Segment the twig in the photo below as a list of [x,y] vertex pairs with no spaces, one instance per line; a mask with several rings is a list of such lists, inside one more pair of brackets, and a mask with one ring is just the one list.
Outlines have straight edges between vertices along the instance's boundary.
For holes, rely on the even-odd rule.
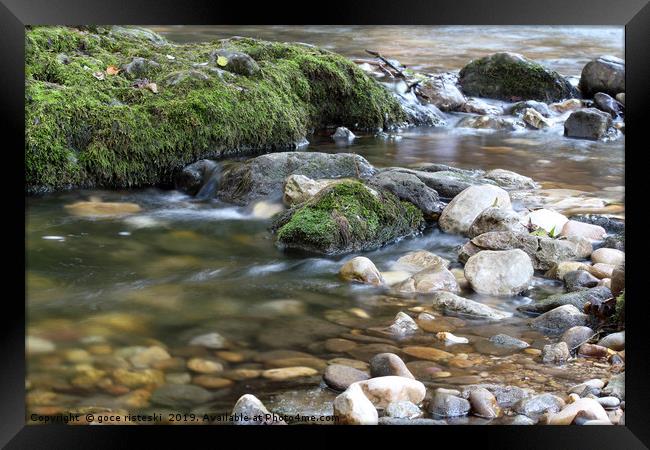
[[379,59],[396,72],[398,77],[401,78],[406,79],[406,75],[404,74],[402,70],[395,66],[389,61],[380,54],[380,53],[366,49],[365,50],[366,52],[371,55]]

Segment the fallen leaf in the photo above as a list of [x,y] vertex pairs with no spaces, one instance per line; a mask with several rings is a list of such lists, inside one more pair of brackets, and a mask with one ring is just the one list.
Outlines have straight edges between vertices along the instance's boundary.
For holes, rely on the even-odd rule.
[[145,86],[145,87],[152,91],[154,93],[158,93],[158,88],[156,83],[150,83]]
[[120,71],[121,70],[117,67],[113,65],[111,65],[107,67],[105,71],[107,75],[117,75]]
[[223,56],[219,56],[217,59],[217,63],[218,65],[223,67],[227,65],[228,61],[228,59],[227,58]]
[[96,72],[94,72],[93,75],[96,79],[100,80],[104,80],[105,79],[105,75],[104,72],[98,71]]

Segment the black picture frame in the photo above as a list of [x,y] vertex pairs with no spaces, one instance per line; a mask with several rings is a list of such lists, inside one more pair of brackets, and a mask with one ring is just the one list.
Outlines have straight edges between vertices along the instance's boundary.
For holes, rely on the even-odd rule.
[[[430,445],[430,439],[466,440],[470,433],[482,448],[558,448],[575,449],[618,448],[627,449],[646,448],[650,443],[650,399],[648,381],[650,355],[647,344],[647,299],[643,298],[644,250],[643,240],[644,173],[643,157],[647,147],[642,141],[647,115],[649,68],[648,59],[650,6],[646,0],[547,0],[538,2],[462,0],[439,2],[417,0],[340,2],[332,0],[322,4],[261,4],[253,6],[204,0],[109,1],[105,0],[0,0],[0,90],[2,125],[7,126],[4,136],[5,198],[15,211],[5,238],[14,242],[16,257],[6,260],[11,271],[4,283],[24,289],[24,272],[19,262],[24,260],[24,246],[11,236],[20,236],[25,203],[22,149],[24,145],[24,26],[32,24],[309,24],[472,25],[625,25],[626,93],[626,200],[638,198],[639,207],[626,208],[626,239],[636,245],[629,245],[626,266],[628,271],[626,329],[628,336],[626,350],[626,426],[610,427],[463,427],[409,427],[409,445]],[[15,300],[21,298],[17,295],[5,295],[0,353],[1,357],[0,444],[9,448],[96,448],[133,447],[132,438],[164,439],[170,444],[174,438],[189,445],[205,439],[216,447],[225,433],[243,434],[243,428],[202,426],[90,427],[55,425],[25,426],[25,307]],[[333,427],[339,432],[364,434],[363,438],[399,437],[404,434],[392,427]],[[244,439],[254,436],[270,441],[289,438],[284,433],[295,433],[296,427],[248,427]],[[332,427],[310,427],[302,440],[305,447],[311,439],[316,443],[319,434],[335,443]],[[9,313],[9,302],[15,307]]]

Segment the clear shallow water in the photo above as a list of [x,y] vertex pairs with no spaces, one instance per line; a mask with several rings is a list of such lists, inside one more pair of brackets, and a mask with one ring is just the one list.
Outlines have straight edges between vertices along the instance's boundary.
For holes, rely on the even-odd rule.
[[[135,386],[126,391],[110,379],[130,346],[163,345],[181,365],[158,369],[167,374],[190,373],[183,361],[192,356],[216,358],[224,364],[226,373],[214,375],[228,379],[227,372],[237,369],[268,369],[269,365],[258,360],[264,352],[281,349],[305,352],[323,361],[338,357],[367,360],[369,340],[378,335],[368,328],[388,325],[398,311],[409,311],[412,316],[430,304],[426,297],[412,299],[394,298],[381,290],[344,283],[336,277],[340,265],[353,255],[332,258],[283,253],[274,246],[267,219],[254,218],[251,207],[241,208],[215,202],[200,203],[176,191],[148,189],[128,191],[78,191],[28,198],[26,238],[28,334],[54,342],[55,351],[28,357],[29,411],[53,413],[90,407],[124,411],[159,411],[166,408],[147,401],[152,385]],[[464,168],[507,169],[535,178],[545,188],[584,190],[589,196],[620,199],[622,193],[624,140],[602,143],[565,139],[556,128],[545,132],[490,132],[445,127],[404,129],[395,140],[362,135],[349,146],[338,146],[326,136],[311,136],[307,151],[358,152],[378,167],[409,166],[433,162]],[[430,31],[418,27],[402,32],[375,29],[353,34],[364,41],[358,45],[351,41],[348,28],[295,30],[282,27],[269,30],[252,27],[202,30],[191,27],[171,28],[168,35],[179,40],[216,38],[245,33],[267,38],[299,40],[320,44],[329,41],[335,49],[355,57],[352,49],[376,42],[375,50],[391,43],[394,49],[411,49],[410,53],[390,55],[413,65],[436,61],[429,69],[458,67],[457,61],[481,49],[491,53],[501,46],[539,46],[539,56],[551,60],[553,55],[565,55],[566,73],[571,73],[588,51],[615,54],[617,30],[571,32],[572,40],[563,42],[561,34],[539,31],[538,41],[521,39],[523,31],[504,31],[502,36],[483,30],[469,32],[446,26],[434,40]],[[562,392],[568,386],[606,372],[583,358],[560,368],[543,366],[525,354],[494,356],[485,350],[484,338],[500,332],[523,338],[539,349],[551,339],[529,330],[526,317],[516,312],[517,305],[561,291],[560,283],[537,277],[528,297],[496,298],[465,292],[461,294],[514,314],[513,318],[494,324],[473,320],[444,318],[445,330],[470,339],[470,344],[446,347],[429,333],[410,342],[466,354],[472,365],[463,368],[441,363],[431,363],[449,376],[421,378],[432,385],[451,386],[481,381],[530,386],[539,391]],[[215,398],[205,404],[167,409],[175,411],[204,410],[227,413],[241,393],[257,394],[268,406],[301,413],[310,408],[330,414],[334,393],[319,387],[320,375],[280,382],[257,377],[245,380],[231,380],[228,386],[210,389]],[[456,247],[466,240],[458,236],[443,234],[433,226],[417,238],[406,239],[366,254],[383,272],[408,251],[427,249],[456,263]],[[142,212],[121,218],[86,218],[69,215],[64,206],[94,196],[106,201],[138,203]],[[216,330],[228,340],[227,348],[242,356],[242,361],[230,361],[212,351],[186,346],[189,338]],[[324,341],[340,336],[358,343],[349,351],[328,351]],[[455,56],[445,50],[455,34],[462,44]],[[79,376],[88,374],[88,367],[102,371],[92,383]],[[383,344],[401,347],[408,344],[390,339]],[[416,53],[410,43],[428,37],[429,41],[420,43]],[[136,403],[131,397],[136,391],[146,400]]]

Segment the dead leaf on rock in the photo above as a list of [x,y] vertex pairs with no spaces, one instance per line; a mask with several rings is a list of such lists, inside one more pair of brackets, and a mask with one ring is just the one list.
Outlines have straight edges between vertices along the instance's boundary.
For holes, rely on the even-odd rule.
[[113,65],[111,65],[107,67],[105,71],[107,75],[115,75],[119,74],[120,70],[119,68]]
[[157,94],[158,92],[158,88],[156,83],[150,83],[145,86],[145,87],[149,89],[152,92]]

